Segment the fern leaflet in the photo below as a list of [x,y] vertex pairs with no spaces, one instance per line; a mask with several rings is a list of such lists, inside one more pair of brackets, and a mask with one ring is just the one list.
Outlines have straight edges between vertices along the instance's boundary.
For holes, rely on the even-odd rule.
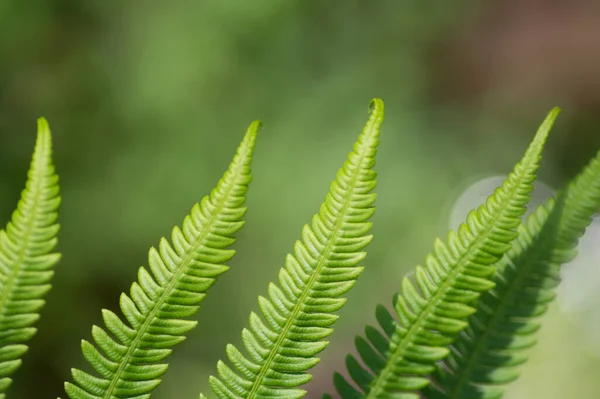
[[82,341],[83,355],[101,377],[97,377],[76,369],[71,370],[75,383],[65,383],[65,390],[71,399],[146,399],[150,397],[150,393],[160,382],[159,377],[167,371],[167,365],[160,362],[170,355],[172,347],[185,339],[185,334],[195,327],[197,322],[187,319],[197,311],[208,290],[219,276],[229,268],[223,264],[232,258],[236,251],[226,248],[235,242],[234,234],[243,226],[244,204],[250,178],[250,165],[259,121],[251,124],[229,168],[212,192],[193,207],[190,214],[184,220],[182,229],[175,227],[172,233],[172,246],[164,237],[156,249],[151,247],[148,258],[149,271],[143,267],[139,269],[137,282],[132,283],[129,296],[123,293],[120,299],[120,307],[130,325],[126,325],[116,314],[108,310],[103,310],[103,316],[108,332],[97,326],[92,327],[92,334],[98,348],[86,341]]
[[529,199],[544,144],[550,129],[559,111],[555,107],[546,118],[524,156],[504,183],[476,210],[472,211],[456,233],[451,230],[445,243],[438,239],[434,245],[434,252],[426,257],[425,267],[417,266],[415,272],[416,285],[407,278],[402,281],[401,294],[397,298],[395,308],[399,323],[388,317],[380,310],[378,317],[387,337],[371,326],[366,328],[367,339],[358,338],[356,347],[365,367],[350,355],[346,360],[347,368],[357,387],[352,386],[337,372],[334,377],[335,388],[343,398],[390,398],[415,399],[420,396],[415,392],[430,384],[427,375],[434,371],[436,362],[447,356],[449,352],[448,346],[467,325],[466,319],[474,312],[472,304],[481,293],[493,288],[491,277],[495,270],[493,266],[508,250],[517,235],[516,230]]
[[269,298],[259,297],[259,305],[263,318],[254,313],[250,314],[250,329],[243,329],[242,336],[247,355],[243,355],[236,347],[228,344],[226,352],[236,372],[220,360],[217,367],[219,377],[210,377],[210,383],[213,390],[219,398],[242,398],[251,399],[276,397],[283,399],[301,398],[306,392],[297,387],[311,380],[311,375],[306,372],[320,360],[315,356],[327,347],[327,342],[322,340],[332,333],[332,327],[338,316],[333,313],[341,309],[346,300],[342,297],[355,283],[363,268],[357,265],[365,258],[365,252],[361,252],[371,240],[369,219],[374,212],[375,195],[372,191],[376,184],[376,174],[373,170],[384,110],[382,100],[376,99],[372,101],[372,111],[368,121],[343,167],[337,173],[319,213],[313,216],[311,226],[305,225],[302,231],[302,241],[297,241],[294,247],[294,253],[287,256],[285,266],[278,274],[279,286],[270,283],[268,290]]
[[49,291],[54,267],[60,258],[60,254],[52,252],[56,246],[59,227],[57,223],[58,210],[61,200],[59,194],[58,177],[55,173],[52,161],[52,139],[47,121],[41,117],[37,122],[38,128],[37,139],[25,189],[23,191],[18,206],[5,230],[0,230],[0,399],[5,398],[5,393],[12,381],[9,377],[20,367],[22,357],[29,348],[24,343],[32,338],[36,332],[34,325],[44,304],[43,296]]
[[520,374],[516,368],[527,360],[525,350],[536,344],[535,334],[541,326],[538,318],[544,314],[555,296],[555,288],[560,280],[560,265],[574,258],[578,241],[600,207],[600,152],[575,180],[554,198],[539,206],[528,218],[526,224],[520,226],[518,238],[513,247],[499,265],[494,280],[496,284],[495,289],[481,296],[475,315],[470,316],[468,328],[463,331],[455,343],[453,351],[435,373],[436,386],[431,385],[425,393],[428,399],[459,399],[466,398],[497,399],[502,397],[504,390],[503,385],[517,379]]

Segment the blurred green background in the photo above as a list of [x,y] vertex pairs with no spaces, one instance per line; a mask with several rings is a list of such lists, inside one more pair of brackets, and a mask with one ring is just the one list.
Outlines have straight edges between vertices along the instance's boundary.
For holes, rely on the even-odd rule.
[[[445,235],[453,203],[470,183],[487,176],[505,174],[520,157],[546,112],[556,104],[564,108],[551,137],[539,176],[548,186],[559,187],[593,156],[600,146],[600,5],[593,1],[498,0],[494,1],[328,0],[224,0],[149,2],[51,0],[3,1],[0,7],[0,216],[7,221],[23,186],[35,136],[35,118],[45,115],[54,133],[56,166],[61,177],[62,196],[60,250],[64,253],[36,335],[10,395],[15,398],[65,397],[61,386],[73,366],[86,368],[79,350],[80,338],[90,339],[91,325],[101,323],[100,308],[117,309],[119,294],[128,289],[150,246],[155,245],[220,178],[249,122],[259,117],[264,123],[256,150],[247,222],[236,244],[238,255],[230,262],[231,268],[212,289],[199,315],[199,327],[175,350],[169,371],[155,394],[157,398],[197,398],[199,392],[208,393],[207,381],[228,342],[238,344],[250,310],[257,310],[256,296],[265,293],[304,224],[311,219],[366,119],[369,100],[377,95],[386,102],[386,119],[378,161],[378,205],[366,269],[350,296],[308,390],[311,399],[330,389],[332,370],[339,370],[356,334],[374,320],[375,303],[389,304],[402,276],[424,259],[436,236]],[[546,318],[537,346],[521,380],[511,386],[507,398],[597,397],[600,392],[600,352],[580,333],[590,326],[585,316],[569,314],[557,304]],[[590,297],[592,310],[600,302]],[[588,254],[586,262],[600,262]]]

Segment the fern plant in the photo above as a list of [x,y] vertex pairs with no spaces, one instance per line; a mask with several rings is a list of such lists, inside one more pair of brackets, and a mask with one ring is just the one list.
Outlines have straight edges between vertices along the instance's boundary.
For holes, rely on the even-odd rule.
[[4,399],[6,391],[12,382],[10,377],[21,365],[21,358],[28,349],[26,344],[36,333],[35,323],[40,317],[40,311],[45,303],[43,298],[49,290],[54,267],[60,259],[60,254],[53,252],[56,245],[59,228],[57,221],[57,214],[60,203],[58,180],[52,161],[52,144],[51,135],[47,121],[41,117],[38,121],[38,135],[25,189],[6,229],[0,231],[0,399]]
[[504,385],[518,378],[519,373],[517,367],[527,360],[526,350],[536,344],[536,333],[541,326],[539,319],[545,312],[555,296],[555,290],[560,280],[559,272],[561,265],[573,259],[576,254],[575,247],[595,214],[600,208],[600,152],[586,168],[554,198],[539,206],[518,229],[519,236],[512,248],[499,264],[494,278],[495,288],[484,295],[479,302],[476,311],[469,320],[469,326],[458,338],[448,359],[438,366],[435,375],[436,384],[429,387],[425,396],[431,399],[475,397],[489,399],[502,398]]
[[369,328],[367,334],[368,342],[361,338],[357,339],[357,349],[368,370],[364,369],[354,357],[347,357],[348,370],[357,387],[351,386],[339,373],[335,375],[335,386],[342,397],[385,398],[389,397],[418,398],[418,393],[410,393],[429,385],[428,375],[435,369],[435,363],[448,356],[450,345],[458,333],[467,327],[466,318],[474,312],[472,304],[480,294],[494,287],[490,279],[494,272],[494,264],[499,261],[517,236],[516,229],[529,201],[544,144],[550,129],[558,113],[558,109],[554,109],[545,120],[523,158],[516,166],[505,182],[480,207],[469,214],[466,221],[458,229],[458,233],[450,232],[445,243],[438,239],[434,245],[434,252],[426,257],[425,267],[416,266],[414,283],[407,277],[403,279],[401,292],[394,305],[399,322],[390,324],[391,318],[387,317],[388,338]]
[[[541,317],[554,297],[560,265],[574,257],[576,244],[600,206],[600,153],[571,183],[520,223],[532,191],[543,148],[559,109],[553,109],[540,127],[527,151],[503,184],[478,208],[472,211],[456,232],[450,231],[445,241],[437,239],[423,266],[415,267],[414,279],[406,277],[393,301],[394,312],[379,304],[375,312],[380,327],[366,326],[365,337],[355,339],[358,356],[348,355],[346,361],[349,378],[335,372],[334,385],[341,398],[452,399],[501,399],[504,385],[518,378],[518,366],[527,361],[527,349],[534,345]],[[260,313],[251,312],[248,327],[242,330],[243,351],[230,344],[224,348],[229,362],[219,361],[209,383],[215,395],[222,399],[299,399],[307,393],[301,386],[311,380],[310,369],[317,364],[349,291],[362,273],[375,202],[376,173],[373,169],[384,115],[383,101],[374,98],[367,122],[310,225],[305,225],[277,277],[258,301]],[[70,399],[148,399],[168,367],[167,358],[197,322],[193,318],[214,281],[229,268],[225,264],[234,256],[235,233],[243,226],[252,155],[260,122],[251,123],[230,165],[214,190],[195,205],[180,227],[174,227],[170,242],[164,238],[148,252],[148,266],[139,268],[137,281],[120,298],[121,316],[103,309],[104,327],[92,326],[93,343],[82,340],[82,353],[94,372],[72,369],[72,382],[65,383],[65,392]],[[39,120],[37,141],[25,190],[9,225],[0,232],[0,399],[4,399],[13,374],[19,367],[40,312],[59,255],[53,252],[57,242],[58,179],[54,172],[50,131],[44,118]]]
[[193,207],[190,214],[184,219],[182,228],[174,227],[170,243],[163,237],[157,248],[151,248],[148,257],[149,271],[142,266],[138,272],[138,281],[131,284],[130,295],[122,294],[120,298],[120,306],[129,326],[111,311],[103,310],[103,316],[107,331],[97,326],[92,327],[92,334],[98,348],[86,341],[82,341],[83,355],[101,377],[94,376],[76,369],[71,372],[75,383],[65,383],[65,389],[71,399],[106,398],[148,398],[150,393],[160,382],[159,377],[167,371],[167,363],[159,363],[171,354],[171,347],[185,340],[185,334],[195,327],[198,322],[187,319],[197,311],[208,290],[219,276],[228,269],[224,263],[231,259],[235,252],[227,247],[235,242],[234,235],[243,225],[245,195],[250,181],[250,167],[259,121],[251,124],[229,168],[212,192]]
[[302,240],[295,243],[293,255],[288,255],[285,267],[280,270],[278,277],[279,286],[273,283],[268,286],[269,298],[259,297],[259,304],[264,320],[254,313],[250,314],[250,329],[243,329],[242,336],[247,356],[230,344],[227,348],[227,354],[237,373],[222,362],[218,363],[217,368],[220,378],[211,377],[211,388],[221,398],[245,398],[249,399],[270,397],[301,398],[307,392],[295,388],[311,380],[311,376],[304,373],[318,362],[316,355],[328,346],[324,339],[333,331],[331,327],[338,317],[333,313],[339,310],[346,301],[342,296],[352,287],[363,268],[358,266],[367,253],[361,251],[371,240],[372,236],[367,234],[371,226],[368,220],[374,211],[375,196],[372,192],[376,183],[373,167],[384,112],[382,100],[376,99],[372,103],[372,113],[363,131],[343,167],[338,171],[319,213],[314,215],[311,226],[305,225],[302,231]]

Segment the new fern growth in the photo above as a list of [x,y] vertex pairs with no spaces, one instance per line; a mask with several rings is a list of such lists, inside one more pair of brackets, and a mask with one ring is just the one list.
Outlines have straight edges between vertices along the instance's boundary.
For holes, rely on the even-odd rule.
[[[523,157],[506,180],[446,241],[436,240],[433,251],[415,271],[415,279],[403,278],[400,292],[393,301],[395,316],[382,306],[375,308],[380,329],[367,325],[364,336],[356,339],[357,356],[345,358],[350,380],[337,373],[333,376],[336,388],[343,399],[500,399],[505,385],[519,376],[517,367],[527,360],[526,349],[534,345],[542,316],[553,299],[561,264],[575,257],[575,246],[600,206],[600,154],[554,198],[541,205],[521,224],[522,216],[529,201],[544,144],[559,110],[552,109]],[[383,102],[375,98],[368,121],[310,225],[305,225],[275,283],[269,284],[266,296],[259,297],[260,314],[251,312],[248,327],[242,331],[243,351],[230,344],[225,348],[229,363],[218,361],[217,375],[209,378],[211,388],[219,399],[299,399],[307,393],[301,386],[311,380],[310,369],[317,364],[348,293],[361,273],[374,210],[376,174],[373,170],[383,116]],[[137,280],[119,300],[124,319],[109,310],[102,311],[105,327],[92,326],[93,343],[82,340],[82,353],[95,372],[72,370],[73,381],[64,385],[69,399],[148,399],[167,369],[167,357],[197,323],[191,319],[217,278],[229,268],[225,265],[234,254],[235,233],[243,226],[251,160],[260,122],[251,123],[231,164],[213,191],[194,206],[180,228],[174,227],[170,242],[163,238],[148,254],[148,266],[139,268]],[[32,335],[59,255],[53,252],[57,242],[58,179],[51,161],[51,136],[45,119],[39,119],[37,141],[25,191],[6,229],[0,231],[0,399],[4,399]]]
[[56,245],[59,228],[57,221],[57,214],[61,199],[59,195],[58,177],[55,173],[52,161],[52,139],[47,121],[41,117],[38,121],[37,139],[25,189],[22,193],[18,206],[5,230],[0,230],[0,399],[4,399],[6,391],[12,381],[10,377],[21,365],[21,358],[29,348],[25,345],[36,333],[35,323],[40,317],[39,313],[45,303],[43,298],[49,290],[54,267],[60,259],[60,254],[53,252]]
[[285,267],[280,270],[278,278],[279,285],[271,283],[268,288],[269,298],[259,297],[259,304],[263,319],[255,313],[250,314],[250,329],[243,329],[242,336],[247,356],[232,345],[227,345],[227,354],[236,371],[220,361],[217,367],[219,378],[211,377],[210,385],[220,399],[244,398],[249,399],[276,397],[290,399],[303,397],[306,391],[295,388],[308,382],[312,377],[306,372],[320,360],[315,356],[328,345],[324,339],[333,332],[331,327],[338,317],[335,313],[347,302],[342,296],[354,285],[363,268],[357,265],[365,258],[366,253],[362,251],[371,240],[369,218],[373,215],[375,196],[372,192],[376,184],[376,174],[373,170],[383,116],[383,101],[376,99],[371,103],[372,111],[365,127],[343,167],[339,170],[318,213],[313,216],[311,226],[305,225],[302,231],[302,240],[295,243],[293,253],[286,258]]
[[185,340],[185,334],[195,327],[198,322],[187,319],[198,311],[200,304],[217,277],[229,268],[223,264],[232,258],[236,251],[226,248],[235,242],[234,234],[244,225],[243,217],[246,211],[244,204],[250,178],[250,165],[259,122],[254,122],[249,128],[229,168],[212,192],[193,207],[191,213],[184,219],[182,228],[174,227],[170,244],[164,237],[157,248],[150,248],[148,259],[149,270],[143,267],[139,269],[137,282],[132,283],[129,295],[122,293],[120,300],[120,307],[129,325],[125,324],[117,315],[107,309],[102,312],[107,331],[97,326],[93,327],[92,334],[97,347],[86,341],[82,341],[82,350],[85,357],[100,376],[95,376],[76,369],[71,370],[75,383],[65,383],[65,389],[71,399],[123,399],[128,398],[145,399],[150,397],[150,393],[159,383],[168,366],[163,362],[171,353],[171,347]]

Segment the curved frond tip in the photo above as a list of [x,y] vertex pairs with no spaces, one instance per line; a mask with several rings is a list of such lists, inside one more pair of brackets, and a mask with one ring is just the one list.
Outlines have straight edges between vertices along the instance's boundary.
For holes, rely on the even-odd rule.
[[600,209],[600,151],[586,168],[554,198],[539,206],[519,229],[519,236],[513,247],[499,265],[494,279],[495,289],[483,295],[479,300],[476,313],[469,318],[469,327],[461,333],[454,345],[455,349],[435,373],[436,384],[429,386],[425,396],[430,399],[461,399],[466,397],[484,399],[500,399],[503,395],[506,384],[517,379],[519,375],[518,367],[527,361],[527,350],[537,343],[536,334],[541,326],[540,319],[556,296],[555,290],[560,280],[560,266],[574,258],[576,246],[596,212]]
[[424,267],[416,266],[414,282],[408,278],[403,279],[400,294],[394,304],[397,321],[378,307],[378,319],[384,333],[368,325],[365,338],[357,337],[356,347],[363,364],[351,355],[345,362],[354,385],[350,384],[339,372],[334,375],[334,383],[339,394],[344,398],[390,398],[415,399],[420,398],[417,391],[429,385],[428,375],[435,370],[435,363],[449,355],[448,347],[467,325],[467,318],[475,311],[472,305],[479,295],[495,286],[491,279],[495,270],[493,266],[509,249],[517,234],[516,229],[529,201],[544,144],[550,129],[559,111],[556,107],[550,113],[540,128],[524,156],[504,183],[478,209],[471,212],[456,233],[451,230],[445,243],[438,239],[434,245],[434,252],[427,256]]
[[260,122],[256,121],[251,124],[229,168],[212,192],[193,207],[190,214],[184,219],[182,228],[174,227],[170,244],[164,237],[156,248],[151,248],[148,257],[148,268],[140,267],[137,282],[132,283],[129,295],[123,293],[120,298],[120,306],[128,324],[110,310],[102,310],[106,329],[95,326],[91,329],[96,346],[84,340],[82,346],[83,355],[96,371],[98,377],[76,369],[71,370],[75,383],[65,383],[65,389],[70,399],[146,399],[150,397],[150,393],[160,382],[160,377],[167,371],[167,364],[163,362],[170,354],[173,346],[185,340],[185,334],[194,328],[198,322],[188,319],[197,312],[208,290],[219,276],[229,268],[224,263],[232,258],[235,251],[227,248],[235,242],[234,234],[243,226],[246,209],[244,205],[250,177],[250,164]]
[[54,267],[60,258],[60,254],[53,251],[57,243],[57,234],[59,230],[57,219],[60,202],[58,180],[52,161],[52,139],[47,121],[40,117],[37,122],[38,128],[36,145],[28,174],[28,179],[11,221],[4,230],[0,230],[0,399],[5,398],[5,393],[12,381],[10,377],[21,365],[21,358],[27,350],[26,342],[33,337],[37,330],[34,326],[45,303],[43,297],[49,290]]
[[292,254],[287,256],[284,267],[279,271],[278,284],[269,284],[267,297],[259,297],[259,305],[262,317],[255,313],[250,314],[250,326],[242,332],[246,355],[232,345],[227,346],[226,351],[233,368],[220,361],[217,366],[218,377],[210,377],[210,385],[219,398],[243,398],[247,399],[268,398],[296,399],[305,395],[306,391],[296,388],[312,379],[307,371],[320,361],[316,355],[328,346],[324,339],[332,333],[331,327],[338,317],[335,312],[342,308],[346,300],[342,297],[354,284],[363,269],[359,264],[365,257],[363,250],[371,240],[369,219],[374,212],[375,195],[372,191],[376,184],[376,174],[373,169],[384,111],[382,100],[376,99],[371,102],[371,113],[368,121],[343,167],[338,172],[318,213],[313,216],[311,226],[305,225],[302,231],[302,240],[296,242]]

